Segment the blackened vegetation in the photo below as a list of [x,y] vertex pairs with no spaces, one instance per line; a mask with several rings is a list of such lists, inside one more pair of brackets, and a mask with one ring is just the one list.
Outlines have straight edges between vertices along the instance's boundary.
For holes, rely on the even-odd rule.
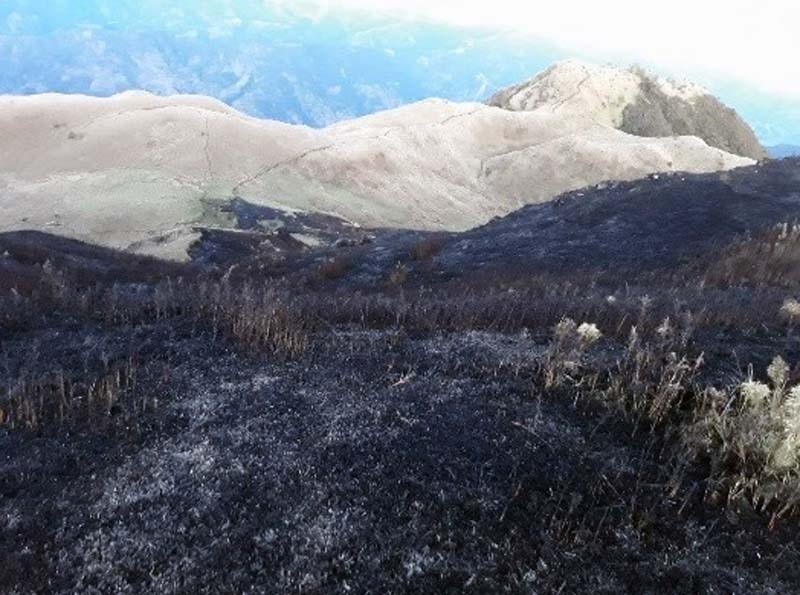
[[764,232],[782,223],[795,221],[800,215],[800,159],[761,163],[753,167],[711,175],[663,174],[632,182],[603,184],[599,187],[569,193],[549,203],[528,206],[508,216],[466,233],[447,243],[439,257],[442,271],[455,277],[466,271],[484,270],[492,275],[504,270],[516,274],[523,270],[571,275],[607,273],[612,280],[625,276],[629,279],[654,271],[661,275],[725,247],[742,234]]
[[[730,181],[731,203],[711,192],[707,177],[697,180],[693,211],[666,210],[686,227],[697,214],[706,231],[685,231],[678,250],[665,242],[678,223],[651,224],[645,236],[633,233],[634,215],[611,215],[613,200],[602,190],[572,207],[570,223],[598,231],[584,236],[555,219],[559,231],[522,234],[521,213],[468,234],[440,237],[410,232],[377,233],[374,242],[305,249],[270,269],[264,250],[232,266],[169,265],[50,238],[2,237],[0,312],[0,590],[12,592],[246,592],[358,593],[793,592],[800,583],[797,526],[800,516],[800,344],[797,258],[800,248],[788,178],[754,181],[736,171]],[[550,271],[539,247],[543,233],[559,266]],[[647,236],[663,248],[642,253],[637,271],[635,255]],[[637,193],[617,188],[617,198],[630,208]],[[588,212],[608,223],[592,227]],[[515,266],[498,261],[503,249]],[[487,243],[494,225],[497,247]],[[659,179],[640,184],[661,189]]]
[[0,234],[0,291],[6,292],[10,290],[29,291],[42,277],[48,263],[62,275],[68,275],[77,287],[93,286],[97,283],[143,283],[154,282],[166,277],[193,274],[194,268],[142,256],[138,256],[36,231],[20,231]]
[[234,229],[198,228],[202,238],[191,247],[190,254],[195,263],[207,266],[229,267],[247,262],[250,269],[259,267],[263,270],[284,274],[287,260],[298,260],[321,248],[332,247],[339,248],[363,245],[371,241],[372,233],[338,217],[315,213],[295,212],[256,205],[239,198],[207,206],[217,209],[221,217],[233,217]]

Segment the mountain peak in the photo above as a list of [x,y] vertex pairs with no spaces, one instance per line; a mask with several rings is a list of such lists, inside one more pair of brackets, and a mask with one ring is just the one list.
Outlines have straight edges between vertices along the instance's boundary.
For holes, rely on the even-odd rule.
[[756,159],[766,158],[767,154],[750,127],[734,111],[723,104],[706,89],[692,82],[677,81],[654,75],[639,67],[621,68],[605,65],[599,65],[575,59],[569,59],[557,63],[526,82],[499,91],[488,101],[490,105],[513,111],[537,111],[586,117],[600,124],[618,129],[637,136],[652,137],[697,136],[711,146],[739,155]]

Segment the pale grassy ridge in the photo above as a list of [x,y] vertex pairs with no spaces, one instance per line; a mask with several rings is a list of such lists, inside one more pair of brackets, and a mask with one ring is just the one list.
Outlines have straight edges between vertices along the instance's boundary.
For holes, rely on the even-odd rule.
[[713,148],[693,137],[655,139],[631,136],[577,113],[515,112],[483,105],[432,99],[317,130],[247,117],[211,100],[191,96],[159,97],[137,92],[103,99],[79,96],[0,97],[0,188],[0,230],[36,229],[142,253],[155,253],[175,259],[185,258],[187,241],[164,246],[164,235],[190,235],[194,226],[214,226],[203,207],[205,200],[227,201],[237,196],[259,205],[333,214],[364,226],[463,231],[528,204],[546,201],[562,193],[611,179],[628,180],[663,171],[713,172],[753,163]]

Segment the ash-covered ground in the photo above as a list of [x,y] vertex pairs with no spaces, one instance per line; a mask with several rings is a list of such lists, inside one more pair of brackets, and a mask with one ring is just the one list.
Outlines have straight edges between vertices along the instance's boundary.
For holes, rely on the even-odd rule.
[[[657,453],[665,444],[589,404],[542,394],[532,383],[534,363],[545,351],[537,337],[480,332],[414,337],[395,332],[340,331],[320,338],[306,356],[293,362],[245,359],[216,343],[209,346],[193,337],[174,336],[162,404],[138,432],[36,435],[0,430],[2,507],[0,584],[5,592],[200,593],[238,592],[303,593],[469,593],[624,592],[789,593],[800,581],[794,526],[768,531],[764,519],[732,516],[704,507],[689,490],[673,496],[664,490],[673,458]],[[70,337],[77,348],[91,338],[87,332]],[[119,335],[106,347],[109,351],[130,338]]]
[[190,264],[167,263],[29,231],[0,235],[0,593],[28,593],[792,593],[800,590],[800,293],[799,162],[787,160],[716,176],[673,176],[580,191],[462,234],[429,234],[406,230],[363,230],[331,218],[289,216],[236,201],[230,204],[242,230],[203,230]]

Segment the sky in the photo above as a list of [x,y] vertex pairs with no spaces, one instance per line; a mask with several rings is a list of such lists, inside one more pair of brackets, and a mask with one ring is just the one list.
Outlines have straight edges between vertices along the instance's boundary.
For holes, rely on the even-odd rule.
[[477,26],[510,29],[536,36],[568,51],[614,59],[648,63],[679,72],[727,79],[749,84],[760,91],[800,100],[800,2],[793,0],[667,0],[656,3],[639,0],[546,0],[483,0],[479,2],[459,0],[321,0],[315,3],[321,11],[345,8],[389,12],[409,18],[429,19],[459,26]]

